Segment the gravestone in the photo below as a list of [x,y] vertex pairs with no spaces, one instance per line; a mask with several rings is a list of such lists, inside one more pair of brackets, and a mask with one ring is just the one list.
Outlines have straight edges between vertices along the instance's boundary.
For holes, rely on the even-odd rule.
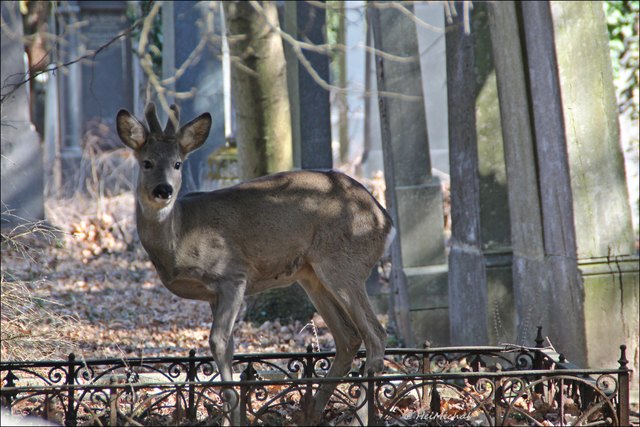
[[[376,66],[380,111],[380,122],[385,162],[385,178],[387,185],[387,203],[399,233],[392,247],[393,267],[402,271],[392,271],[393,280],[406,280],[407,290],[406,301],[409,305],[412,327],[418,340],[429,339],[434,345],[445,345],[449,340],[447,280],[447,268],[444,247],[443,203],[439,179],[431,175],[431,167],[426,118],[422,88],[418,44],[414,22],[397,10],[371,8],[368,13],[373,32],[374,45],[378,49],[410,60],[399,62],[376,57]],[[403,307],[398,307],[398,302],[403,303],[404,295],[400,294],[396,303],[396,315],[398,322]],[[385,92],[391,92],[394,96],[385,96]],[[400,284],[398,292],[404,292]],[[405,344],[410,345],[406,336]]]
[[[84,134],[96,126],[105,125],[110,129],[115,129],[115,118],[120,108],[133,109],[133,94],[131,52],[131,41],[128,35],[117,37],[128,29],[131,24],[126,15],[127,1],[92,1],[88,2],[70,1],[61,3],[56,10],[57,24],[57,34],[64,42],[57,45],[57,60],[64,63],[74,62],[57,73],[58,83],[60,132],[59,149],[63,184],[69,191],[73,191],[72,187],[82,188],[83,182],[75,182],[80,164]],[[115,137],[106,145],[115,146]]]
[[22,84],[28,76],[26,74],[27,67],[23,41],[23,25],[17,2],[1,2],[2,29],[1,46],[2,56],[0,78],[2,102],[1,109],[1,181],[1,228],[13,227],[26,221],[34,221],[44,219],[42,146],[30,118],[28,83]]
[[[285,57],[287,61],[287,74],[289,94],[291,106],[293,148],[294,165],[303,169],[327,169],[332,167],[333,163],[331,147],[330,92],[318,84],[285,41]],[[304,2],[285,2],[283,30],[298,40],[318,45],[326,43],[325,29],[326,13],[323,7]],[[303,50],[306,59],[321,80],[329,83],[329,55]]]
[[445,22],[444,5],[437,3],[415,3],[415,16],[424,23],[417,23],[416,27],[420,56],[422,75],[422,81],[428,129],[429,145],[432,167],[449,174],[449,142],[448,127],[444,124],[448,122],[447,97],[447,85],[445,29]]
[[546,325],[551,342],[562,342],[569,359],[580,365],[605,366],[616,365],[610,349],[638,335],[638,257],[634,254],[633,237],[624,178],[605,22],[600,3],[570,4],[539,2],[525,3],[502,2],[489,5],[494,60],[497,70],[507,171],[511,225],[511,238],[514,250],[513,280],[519,335],[539,324]]
[[451,333],[450,340],[452,345],[486,345],[488,341],[488,302],[487,281],[481,242],[477,133],[475,116],[476,108],[475,97],[469,95],[477,93],[475,71],[474,38],[476,33],[466,33],[462,22],[458,20],[454,25],[448,28],[446,39],[447,45],[447,68],[449,121],[450,149],[451,206],[452,232],[450,242],[448,284],[450,329]]
[[618,118],[605,18],[601,2],[550,2],[549,9],[552,20],[552,27],[556,40],[558,77],[562,101],[561,115],[565,123],[567,159],[572,197],[577,259],[584,287],[584,305],[587,348],[586,362],[588,366],[615,366],[617,356],[609,350],[623,343],[628,345],[628,354],[635,355],[631,361],[632,367],[637,373],[640,366],[638,340],[640,325],[638,314],[640,303],[640,264],[637,250],[634,246],[634,236],[624,174],[624,165],[619,133]]
[[[162,8],[163,46],[163,79],[170,79],[176,76],[176,70],[184,68],[183,73],[173,82],[167,86],[168,90],[181,96],[170,95],[171,102],[178,104],[181,110],[181,122],[185,123],[203,113],[208,112],[212,115],[212,126],[208,137],[204,145],[190,156],[184,167],[182,193],[200,190],[208,175],[207,159],[212,152],[225,145],[223,71],[221,54],[222,50],[222,6],[216,2],[181,1],[182,2],[164,2]],[[162,124],[167,119],[167,112],[159,108],[159,114]],[[201,41],[205,41],[200,50],[194,58],[190,58]]]
[[[376,95],[377,89],[377,83],[375,61],[374,55],[371,51],[367,50],[365,58],[365,89],[367,93],[364,102],[364,132],[362,168],[363,174],[368,177],[372,177],[379,171],[383,171],[384,169],[382,145],[380,131],[380,118],[378,98]],[[367,24],[366,35],[366,46],[373,49],[373,44],[371,27]]]
[[507,190],[507,181],[496,77],[491,51],[491,45],[487,7],[487,3],[474,4],[471,17],[471,32],[473,36],[475,95],[475,130],[478,147],[478,171],[479,177],[481,244],[487,278],[489,343],[496,345],[503,342],[513,341],[516,334],[514,302],[513,297],[511,232]]
[[79,53],[83,55],[100,52],[89,61],[83,64],[81,79],[81,108],[85,126],[89,120],[101,120],[111,127],[115,127],[115,117],[121,108],[133,109],[133,95],[131,61],[131,43],[129,37],[121,37],[104,49],[105,44],[110,42],[119,34],[128,29],[131,24],[126,16],[127,1],[92,1],[90,2],[78,2],[80,21],[84,23],[79,38]]

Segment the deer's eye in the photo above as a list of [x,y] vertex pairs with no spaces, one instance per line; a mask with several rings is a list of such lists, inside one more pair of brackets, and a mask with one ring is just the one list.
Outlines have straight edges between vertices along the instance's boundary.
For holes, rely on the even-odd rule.
[[174,168],[177,170],[179,170],[181,166],[182,163],[181,162],[177,162],[174,164]]
[[153,165],[152,165],[151,161],[145,160],[144,160],[142,164],[143,168],[149,170],[147,169],[151,169]]

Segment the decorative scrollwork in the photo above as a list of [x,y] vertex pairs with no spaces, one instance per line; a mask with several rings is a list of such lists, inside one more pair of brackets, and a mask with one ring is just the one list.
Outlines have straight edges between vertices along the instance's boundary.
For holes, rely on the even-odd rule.
[[445,354],[435,354],[430,358],[431,368],[431,372],[445,372],[448,370],[450,361]]
[[527,382],[523,378],[511,377],[503,379],[501,386],[501,396],[504,401],[508,403],[508,401],[512,400],[520,395],[524,393],[528,386]]
[[85,409],[89,410],[95,416],[99,417],[105,414],[109,405],[109,391],[105,389],[93,389],[89,395],[89,402],[91,402],[91,406],[83,405]]
[[68,376],[68,372],[64,367],[57,366],[50,369],[47,376],[49,381],[51,385],[66,382],[67,374]]
[[515,361],[515,368],[518,370],[528,370],[533,369],[534,365],[534,355],[530,352],[526,351],[522,351],[516,356]]
[[359,382],[357,383],[351,383],[348,388],[347,390],[347,394],[350,398],[355,399],[359,399],[361,395],[366,392],[366,387],[364,383]]
[[395,399],[398,393],[398,386],[394,383],[385,381],[377,386],[376,390],[376,399],[378,406],[383,406],[380,399],[382,395],[386,400],[391,400]]
[[605,394],[605,395],[610,396],[617,392],[618,384],[617,380],[611,375],[607,374],[603,374],[597,378],[596,383],[597,388]]
[[480,378],[474,383],[473,389],[478,395],[482,396],[483,400],[489,399],[493,397],[495,390],[495,386],[494,381],[488,378]]
[[419,372],[421,365],[422,357],[414,353],[403,355],[402,362],[403,372],[408,374],[415,373]]
[[313,370],[313,372],[314,376],[319,377],[324,377],[330,368],[331,366],[331,361],[329,358],[325,357],[321,357],[314,361]]
[[292,373],[299,373],[304,372],[304,367],[305,369],[306,364],[305,362],[298,358],[293,358],[288,361],[287,365],[287,369]]
[[81,383],[81,382],[88,383],[92,382],[95,377],[95,369],[91,366],[83,365],[75,371],[76,382]]
[[167,370],[167,373],[170,378],[175,379],[179,378],[182,374],[186,372],[186,368],[183,363],[177,362],[170,364]]
[[[196,365],[196,380],[201,381],[208,379],[213,379],[210,377],[214,377],[217,372],[213,365],[213,363],[209,361],[204,361]],[[204,376],[204,378],[201,378],[200,375]]]
[[[241,382],[228,387],[215,382],[220,376],[210,358],[163,358],[115,360],[40,362],[35,366],[13,362],[0,365],[4,378],[2,397],[15,413],[53,413],[59,423],[73,424],[121,422],[162,423],[168,421],[183,422],[176,417],[190,415],[189,421],[210,424],[230,422],[242,405],[248,412],[241,417],[250,424],[296,424],[294,414],[309,408],[315,391],[332,389],[324,385],[335,379],[320,379],[331,368],[334,356],[329,352],[309,353],[246,355],[236,358],[233,365],[236,372],[245,371],[240,381],[260,381],[251,383]],[[541,420],[577,424],[586,422],[619,423],[620,399],[619,370],[582,370],[578,373],[565,370],[533,370],[536,352],[520,348],[461,348],[431,349],[427,351],[394,349],[385,355],[386,376],[373,378],[351,377],[337,379],[324,415],[330,423],[366,422],[362,415],[373,408],[379,423],[413,425],[431,415],[444,415],[451,408],[476,423],[487,424],[513,421],[535,423]],[[364,367],[366,352],[360,352],[356,362]],[[429,369],[421,364],[428,357]],[[12,379],[18,371],[21,379]],[[64,386],[73,382],[73,390]],[[194,373],[196,382],[188,381]]]
[[250,390],[254,397],[257,401],[265,401],[269,396],[268,390],[267,390],[265,386],[263,386],[259,385],[259,386],[252,387],[251,390]]

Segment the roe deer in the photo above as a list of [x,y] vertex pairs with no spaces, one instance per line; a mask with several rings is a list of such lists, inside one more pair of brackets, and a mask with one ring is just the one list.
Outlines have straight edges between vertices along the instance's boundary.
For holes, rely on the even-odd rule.
[[[196,192],[177,198],[181,185],[181,166],[188,154],[205,143],[211,124],[211,116],[206,112],[180,128],[178,107],[171,105],[172,115],[163,132],[154,107],[151,103],[144,109],[148,128],[126,110],[118,111],[117,132],[123,143],[134,150],[140,168],[136,192],[136,220],[139,237],[163,284],[172,292],[181,297],[209,302],[214,318],[209,339],[210,348],[223,381],[232,381],[233,327],[244,296],[299,282],[328,326],[335,340],[336,354],[327,377],[341,377],[348,373],[352,360],[363,341],[367,352],[365,372],[382,372],[386,335],[371,306],[365,291],[365,281],[393,237],[394,231],[389,215],[366,189],[354,179],[335,171],[296,171],[273,174],[213,192]],[[335,386],[325,383],[316,394],[312,417],[318,421]]]

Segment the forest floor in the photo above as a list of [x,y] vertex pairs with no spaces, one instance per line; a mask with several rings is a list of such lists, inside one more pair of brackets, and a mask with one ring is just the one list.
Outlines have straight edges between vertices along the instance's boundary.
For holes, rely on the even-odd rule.
[[[62,359],[72,352],[78,357],[87,359],[114,357],[186,356],[192,348],[200,356],[210,355],[208,340],[212,317],[208,303],[179,298],[164,288],[136,236],[133,214],[134,201],[131,192],[112,198],[104,198],[98,203],[78,198],[71,200],[49,200],[46,207],[49,224],[58,230],[53,232],[43,224],[17,229],[2,237],[2,325],[1,360]],[[234,328],[236,353],[305,351],[307,345],[330,350],[334,345],[332,337],[321,318],[316,314],[307,321],[275,320],[257,324],[240,319]]]

